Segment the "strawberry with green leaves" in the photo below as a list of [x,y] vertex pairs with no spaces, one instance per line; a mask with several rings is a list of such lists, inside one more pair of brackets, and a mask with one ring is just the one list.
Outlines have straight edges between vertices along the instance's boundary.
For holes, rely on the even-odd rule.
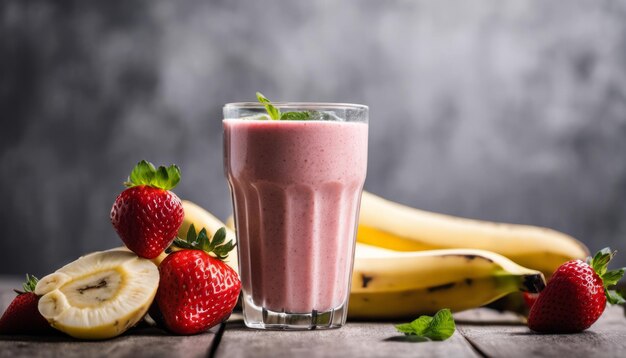
[[189,230],[185,241],[179,239],[175,240],[172,249],[176,251],[168,255],[159,266],[160,276],[160,282],[155,301],[156,305],[151,311],[150,315],[154,317],[156,321],[161,323],[170,331],[177,334],[195,334],[205,331],[227,319],[236,304],[241,287],[241,283],[237,273],[224,262],[235,245],[230,241],[225,243],[226,233],[224,227],[217,231],[211,240],[204,228],[197,234],[193,224]]
[[170,190],[175,187],[180,180],[180,169],[175,165],[165,167],[161,166],[157,169],[150,163],[144,160],[137,164],[131,173],[128,182],[124,183],[128,188],[117,197],[110,213],[110,218],[114,228],[126,246],[139,256],[150,259],[155,258],[167,248],[175,238],[184,218],[184,213],[181,200]]
[[14,290],[18,294],[12,301],[0,319],[0,334],[33,334],[53,332],[54,331],[50,326],[46,319],[39,313],[38,308],[39,297],[33,292],[38,281],[36,276],[26,275],[27,280],[23,285],[24,291]]
[[528,319],[528,325],[531,330],[543,333],[571,333],[580,332],[588,328],[600,317],[604,310],[607,302],[613,304],[623,303],[625,299],[609,288],[621,280],[626,268],[611,270],[607,269],[608,264],[615,254],[608,247],[597,253],[588,263],[580,260],[569,261],[559,267],[552,276],[545,289],[541,292],[531,308]]

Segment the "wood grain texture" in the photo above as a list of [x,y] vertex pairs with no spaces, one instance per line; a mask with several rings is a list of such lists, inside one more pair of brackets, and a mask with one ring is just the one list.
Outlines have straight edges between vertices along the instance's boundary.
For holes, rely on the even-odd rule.
[[[159,329],[143,325],[132,329],[120,336],[113,339],[102,341],[83,341],[74,339],[61,333],[43,336],[16,336],[0,335],[0,358],[39,357],[61,357],[65,358],[102,357],[130,357],[134,358],[145,357],[186,357],[208,357],[220,326],[218,326],[205,333],[193,336],[173,336]],[[21,287],[21,280],[13,277],[0,277],[0,312],[3,312],[15,296],[13,289]]]
[[409,342],[403,336],[398,334],[392,323],[349,323],[341,329],[333,330],[299,331],[265,331],[246,329],[240,320],[228,322],[223,336],[216,352],[216,357],[272,357],[276,358],[289,357],[477,357],[470,344],[457,332],[449,340],[442,342]]
[[510,324],[500,325],[485,324],[485,321],[466,322],[459,325],[459,332],[468,339],[479,352],[490,357],[505,357],[509,358],[520,357],[620,357],[626,356],[626,321],[622,307],[614,306],[608,308],[600,319],[587,331],[576,334],[534,334],[523,324],[514,325]]
[[63,335],[39,336],[0,336],[0,358],[29,357],[61,357],[65,358],[102,357],[131,357],[135,358],[144,357],[208,357],[215,335],[216,329],[199,335],[185,337],[168,335],[161,330],[154,328],[146,328],[142,329],[132,329],[123,335],[110,340],[100,341],[79,341]]
[[[391,323],[350,322],[339,330],[289,332],[252,330],[245,328],[240,315],[233,315],[221,337],[217,327],[206,333],[194,336],[171,336],[160,330],[146,326],[135,328],[121,336],[110,340],[91,342],[75,340],[62,334],[46,336],[0,336],[0,357],[133,357],[208,357],[214,349],[216,357],[314,357],[505,357],[623,357],[626,350],[626,321],[622,307],[615,306],[608,309],[598,322],[587,331],[579,334],[563,335],[542,335],[531,333],[519,316],[509,313],[501,314],[489,309],[477,309],[454,314],[458,329],[452,338],[443,342],[410,342],[402,339]],[[4,311],[14,296],[12,289],[21,287],[21,278],[0,277],[0,312]]]

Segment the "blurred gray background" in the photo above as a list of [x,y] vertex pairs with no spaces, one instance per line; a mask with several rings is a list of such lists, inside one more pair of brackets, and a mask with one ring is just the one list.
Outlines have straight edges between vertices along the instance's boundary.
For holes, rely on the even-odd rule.
[[370,159],[366,188],[379,195],[424,209],[474,218],[548,226],[576,236],[595,250],[608,245],[622,250],[619,262],[626,263],[626,1],[596,0],[509,1],[495,0],[455,1],[446,0],[250,1],[43,1],[1,0],[0,5],[0,239],[0,274],[46,273],[87,252],[121,245],[107,218],[113,202],[134,163],[145,158],[157,164],[178,163],[184,176],[175,192],[225,218],[231,211],[228,189],[222,170],[221,107],[226,102],[253,100],[257,90],[274,100],[355,102],[370,105]]

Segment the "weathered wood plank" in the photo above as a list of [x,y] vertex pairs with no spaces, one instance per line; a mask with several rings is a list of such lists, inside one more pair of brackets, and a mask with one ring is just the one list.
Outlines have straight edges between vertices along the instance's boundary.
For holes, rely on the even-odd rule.
[[146,328],[144,329],[134,329],[121,336],[105,341],[79,341],[60,334],[48,336],[0,336],[0,357],[4,358],[25,357],[61,357],[65,358],[104,357],[208,357],[217,328],[203,334],[191,336],[176,336],[168,335],[157,328]]
[[[130,357],[134,358],[145,357],[208,357],[220,326],[215,327],[208,332],[192,336],[177,336],[169,335],[161,330],[144,325],[143,328],[133,328],[123,335],[110,340],[100,341],[80,341],[59,333],[55,335],[39,336],[12,336],[0,335],[0,358],[39,357],[61,357],[65,358],[102,357]],[[15,295],[12,289],[21,287],[21,280],[14,278],[0,277],[0,314],[4,311]]]
[[299,331],[267,331],[246,329],[242,320],[230,320],[227,325],[216,353],[216,357],[273,357],[277,358],[286,357],[436,357],[477,357],[470,344],[457,332],[450,340],[442,342],[409,342],[396,332],[391,323],[361,323],[351,322],[342,328],[333,330]]
[[478,351],[487,356],[512,358],[517,357],[553,357],[557,356],[566,357],[624,357],[626,353],[626,320],[621,306],[608,307],[601,319],[588,330],[582,333],[557,335],[532,333],[524,324],[516,325],[491,325],[477,320],[474,325],[469,322],[459,325],[459,330],[474,346]]

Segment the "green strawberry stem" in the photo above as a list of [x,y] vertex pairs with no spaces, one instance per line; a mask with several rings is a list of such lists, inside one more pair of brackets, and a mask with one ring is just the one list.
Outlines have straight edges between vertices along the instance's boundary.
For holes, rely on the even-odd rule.
[[226,231],[224,227],[220,228],[213,236],[214,237],[210,239],[205,228],[203,228],[197,233],[194,225],[192,224],[188,230],[186,240],[176,238],[170,248],[170,251],[177,248],[182,249],[202,250],[221,260],[225,260],[228,256],[229,252],[237,245],[232,242],[232,240],[225,242],[226,236]]
[[26,274],[26,281],[22,285],[24,291],[14,290],[18,295],[21,294],[27,293],[34,292],[36,286],[38,282],[38,278],[32,275]]
[[626,270],[626,268],[621,268],[612,270],[608,270],[608,264],[615,255],[617,251],[609,249],[608,247],[601,250],[592,258],[588,258],[588,263],[602,279],[607,301],[612,304],[620,304],[626,302],[620,294],[614,290],[609,288],[616,285],[623,276]]
[[160,166],[157,169],[152,163],[142,160],[133,168],[127,182],[123,183],[126,187],[130,187],[142,185],[145,185],[166,190],[172,189],[177,185],[181,178],[181,173],[179,167],[173,164],[168,167]]

